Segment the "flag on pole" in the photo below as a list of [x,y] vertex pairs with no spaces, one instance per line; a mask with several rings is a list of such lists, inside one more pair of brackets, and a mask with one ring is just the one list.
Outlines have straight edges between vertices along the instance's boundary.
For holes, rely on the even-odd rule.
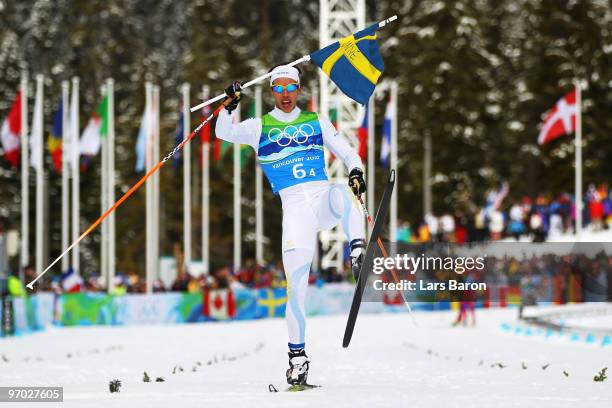
[[61,274],[61,284],[63,289],[65,293],[79,293],[83,284],[83,280],[79,274],[75,272],[73,268],[69,268],[69,269]]
[[[204,151],[204,144],[208,144],[210,148],[211,134],[211,123],[207,122],[202,128],[200,132],[200,153],[199,157],[200,167],[203,168],[204,158],[203,159]],[[211,106],[209,105],[202,108],[200,112],[201,117],[200,119],[201,123],[205,121],[211,113]],[[205,86],[203,89],[203,99],[205,100],[209,98],[209,94],[210,92],[209,87]]]
[[224,156],[231,146],[231,143],[228,142],[217,137],[215,139],[214,154],[214,158],[213,156],[214,161],[218,161],[219,160]]
[[362,161],[365,162],[366,160],[367,152],[368,144],[367,146],[368,136],[368,111],[367,106],[364,112],[364,117],[360,127],[357,129],[357,133],[359,144],[358,153]]
[[42,147],[43,142],[42,137],[43,130],[42,116],[42,98],[40,98],[36,95],[31,132],[29,137],[30,147],[30,164],[33,168],[37,169],[41,168],[43,164],[40,162],[41,158],[37,153]]
[[578,112],[576,104],[576,90],[574,89],[568,93],[556,103],[556,104],[547,114],[538,137],[538,144],[543,145],[561,136],[575,132],[576,126],[576,116]]
[[329,117],[330,121],[334,127],[335,128],[337,128],[338,112],[338,110],[336,106],[335,106],[330,109],[329,110]]
[[0,136],[5,158],[13,167],[17,167],[19,163],[20,139],[20,134],[22,125],[21,120],[21,91],[18,91],[15,100],[12,105],[8,115],[4,121],[1,129]]
[[[206,122],[200,131],[200,136],[201,148],[199,158],[201,168],[203,164],[203,151],[204,153],[203,145],[206,143],[210,144],[211,134],[211,126],[210,122]],[[201,109],[201,117],[199,121],[204,122],[211,112],[210,106],[206,106]],[[204,99],[208,98],[207,94]]]
[[[201,128],[200,133],[201,143],[208,143],[210,142],[211,134],[211,124],[212,123],[208,122]],[[201,111],[201,122],[204,122],[208,117],[211,113],[211,111],[210,106],[205,106]]]
[[135,169],[138,173],[145,170],[147,136],[149,133],[148,127],[149,123],[148,112],[147,108],[145,106],[145,111],[143,112],[140,125],[135,148],[136,154],[136,162]]
[[381,165],[385,167],[389,166],[390,153],[391,147],[391,133],[393,113],[394,107],[392,103],[391,98],[387,103],[383,125],[382,139],[381,144],[380,157]]
[[108,129],[108,98],[106,95],[99,104],[94,112],[81,136],[79,147],[80,155],[93,156],[97,155],[100,150],[102,137],[106,137]]
[[79,142],[79,131],[78,127],[79,115],[77,103],[78,99],[78,84],[75,86],[73,81],[73,89],[70,104],[70,111],[68,124],[69,134],[69,144],[70,148],[69,153],[71,172],[75,172],[78,168],[80,154],[78,146]]
[[[336,100],[333,107],[329,109],[328,113],[330,121],[333,127],[336,129],[338,128],[338,111],[337,100]],[[329,164],[333,163],[336,157],[330,150],[329,153]]]
[[138,172],[145,170],[147,158],[152,154],[152,138],[156,128],[157,122],[153,104],[149,107],[145,106],[142,116],[135,148],[136,154],[136,163],[135,170]]
[[54,168],[57,173],[61,173],[62,169],[62,152],[63,148],[62,144],[63,116],[63,102],[60,98],[59,107],[54,116],[53,123],[52,131],[47,140],[47,145],[52,158]]
[[384,63],[380,53],[376,38],[376,31],[379,27],[378,22],[363,30],[348,36],[322,49],[310,54],[310,60],[324,71],[337,86],[348,96],[357,102],[363,105],[367,104],[384,69]]
[[509,190],[509,184],[504,181],[498,190],[494,190],[490,191],[487,195],[485,207],[484,212],[487,217],[490,217],[492,213],[500,208],[503,201],[508,194]]

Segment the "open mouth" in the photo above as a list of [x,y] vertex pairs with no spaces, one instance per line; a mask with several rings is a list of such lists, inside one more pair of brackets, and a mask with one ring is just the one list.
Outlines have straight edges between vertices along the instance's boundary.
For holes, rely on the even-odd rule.
[[291,107],[291,101],[289,100],[283,100],[282,99],[281,104],[283,108],[287,108]]

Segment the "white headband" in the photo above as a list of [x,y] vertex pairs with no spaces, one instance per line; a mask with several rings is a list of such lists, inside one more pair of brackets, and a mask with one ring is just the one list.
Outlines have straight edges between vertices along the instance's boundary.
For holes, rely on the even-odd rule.
[[295,67],[289,66],[279,66],[273,69],[272,74],[270,78],[270,85],[272,85],[276,79],[281,78],[288,78],[292,79],[298,83],[300,83],[299,76],[299,71]]

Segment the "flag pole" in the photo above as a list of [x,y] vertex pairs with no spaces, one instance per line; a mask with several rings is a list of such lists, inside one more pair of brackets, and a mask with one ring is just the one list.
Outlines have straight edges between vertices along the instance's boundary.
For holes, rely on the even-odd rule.
[[[263,175],[261,167],[255,159],[256,185],[256,198],[255,202],[256,216],[256,263],[259,265],[264,265],[263,244],[264,235],[263,230],[264,226],[263,221]],[[262,87],[258,84],[255,89],[255,117],[259,118],[262,114]]]
[[[367,184],[366,197],[367,207],[370,214],[375,213],[375,137],[374,133],[375,131],[375,113],[374,96],[371,96],[368,104],[367,113],[368,117],[367,119],[368,123],[367,150]],[[371,234],[372,226],[368,223],[368,236]]]
[[173,148],[174,149],[170,152],[154,166],[118,200],[109,208],[93,223],[67,248],[40,274],[35,277],[31,282],[26,285],[31,291],[35,283],[58,262],[83,239],[87,236],[112,212],[117,208],[139,188],[154,174],[171,158],[179,151],[196,135],[205,124],[209,122],[232,100],[228,98],[224,103],[220,105],[199,125],[193,130],[189,137]]
[[[312,105],[312,112],[319,112],[319,86],[315,80],[313,80],[310,85],[310,89],[312,93],[311,97]],[[313,270],[320,271],[320,252],[319,248],[320,238],[319,233],[317,233],[315,239],[314,251],[312,265]]]
[[[209,185],[210,175],[210,132],[202,145],[203,153],[202,162],[202,221],[202,258],[204,274],[208,275],[210,271],[209,250],[209,221],[210,217],[209,204],[209,197],[210,189]],[[210,93],[210,88],[205,84],[202,89],[203,99],[207,99]]]
[[[191,271],[192,252],[191,239],[191,152],[191,144],[187,144],[184,149],[183,172],[183,224],[184,232],[183,236],[184,240],[184,260],[183,265],[185,273]],[[182,85],[183,119],[183,140],[189,137],[190,122],[189,99],[190,86],[187,82]]]
[[[391,98],[393,110],[392,111],[391,137],[390,156],[390,165],[391,169],[395,170],[397,178],[398,171],[397,167],[398,163],[397,151],[398,147],[398,133],[397,112],[398,86],[397,81],[391,81]],[[395,242],[397,235],[397,209],[398,211],[397,189],[394,189],[392,195],[390,206],[390,227],[389,232],[390,236],[389,238],[390,242]]]
[[[100,132],[101,142],[101,170],[100,174],[101,178],[101,192],[100,211],[103,213],[108,203],[107,199],[108,163],[108,134],[105,135]],[[102,223],[101,230],[101,247],[100,270],[100,278],[105,282],[108,278],[108,227],[109,219],[107,219]],[[103,85],[102,94],[103,99],[108,96],[106,85]]]
[[[114,80],[110,77],[107,81],[108,110],[107,114],[108,120],[108,132],[107,136],[108,142],[108,176],[107,185],[108,189],[107,196],[107,202],[106,206],[109,207],[115,202],[115,137],[114,114]],[[108,238],[107,249],[108,255],[107,276],[108,276],[107,289],[110,294],[114,288],[115,271],[116,267],[116,233],[115,212],[109,213]]]
[[[191,112],[193,112],[219,100],[226,98],[226,94],[220,94],[215,97],[199,104],[191,108]],[[242,89],[247,88],[268,78],[273,74],[269,72],[243,84]],[[292,62],[285,65],[287,66],[294,66],[299,64],[310,60],[310,55],[306,55]],[[378,29],[385,27],[389,23],[397,19],[397,14],[391,17],[381,21],[378,24]]]
[[[240,153],[241,147],[240,143],[234,143],[233,146],[233,199],[234,197],[233,228],[234,235],[233,244],[233,268],[235,274],[239,271],[241,264],[241,162],[241,155]],[[240,121],[240,104],[238,106],[234,117],[236,121]]]
[[432,149],[431,135],[427,133],[424,139],[424,157],[423,180],[423,217],[428,214],[432,214],[432,201],[431,178],[431,171]]
[[[146,293],[152,293],[153,266],[153,232],[152,221],[153,217],[152,210],[153,182],[153,178],[147,178],[145,190],[146,198],[146,268],[145,272],[146,278]],[[153,169],[152,159],[152,137],[153,130],[151,125],[153,117],[152,106],[152,84],[148,81],[145,85],[145,119],[146,125],[145,162],[147,175]]]
[[[69,243],[69,153],[70,145],[68,124],[69,122],[69,81],[62,81],[62,152],[61,173],[62,181],[61,194],[62,198],[61,211],[62,215],[61,230],[61,242],[62,248],[67,247]],[[62,259],[62,272],[66,271],[69,267],[70,258],[66,257]]]
[[582,183],[582,108],[582,88],[580,80],[575,80],[574,83],[576,90],[576,104],[577,110],[576,121],[575,144],[576,151],[575,156],[575,201],[576,221],[575,232],[576,238],[579,242],[582,232],[582,216],[583,212]]
[[33,126],[32,130],[36,130],[37,134],[32,136],[38,140],[36,147],[36,151],[31,154],[36,156],[36,160],[38,164],[36,168],[36,236],[35,240],[36,250],[36,255],[35,268],[37,275],[41,273],[43,268],[43,246],[44,222],[43,218],[44,192],[44,174],[43,151],[43,126],[44,76],[39,74],[36,78],[36,101],[35,106],[40,108],[34,111],[33,123],[38,123],[38,126]]
[[[80,212],[80,185],[79,160],[80,156],[79,135],[79,77],[72,77],[72,94],[70,112],[70,118],[71,154],[72,196],[72,241],[74,242],[78,240],[80,228],[79,222]],[[72,253],[72,266],[74,273],[80,273],[80,256],[78,242]]]
[[25,283],[25,268],[29,262],[29,168],[28,145],[28,84],[27,73],[23,71],[21,81],[21,139],[21,233],[20,274],[20,280]]
[[[153,196],[152,194],[153,214],[152,224],[153,232],[153,279],[155,280],[160,278],[159,274],[160,244],[160,230],[159,225],[161,220],[160,213],[160,174],[157,173],[152,176],[153,182]],[[154,121],[155,126],[153,130],[153,134],[154,138],[153,143],[153,154],[152,163],[158,163],[160,159],[160,85],[154,85],[153,90],[154,116],[155,114]]]

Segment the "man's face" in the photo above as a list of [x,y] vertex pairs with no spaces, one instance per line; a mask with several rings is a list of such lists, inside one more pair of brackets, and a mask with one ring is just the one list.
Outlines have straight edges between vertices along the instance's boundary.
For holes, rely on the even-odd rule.
[[[271,90],[272,95],[275,101],[275,105],[281,110],[287,113],[291,112],[295,108],[298,96],[301,90],[300,88],[292,92],[288,92],[286,88],[284,88],[282,93],[277,93]],[[296,83],[296,81],[290,78],[278,78],[274,81],[273,85],[280,85],[285,86],[289,84]]]

